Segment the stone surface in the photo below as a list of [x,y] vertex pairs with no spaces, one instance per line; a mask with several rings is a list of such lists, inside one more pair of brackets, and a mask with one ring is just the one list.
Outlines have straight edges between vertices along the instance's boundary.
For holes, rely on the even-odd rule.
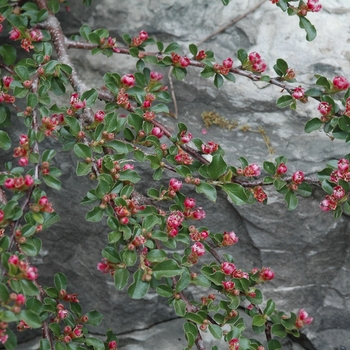
[[[199,198],[208,215],[205,223],[214,230],[235,230],[241,242],[232,249],[236,264],[247,270],[256,266],[270,266],[276,273],[276,278],[263,287],[267,298],[273,297],[280,309],[296,311],[303,306],[316,320],[304,331],[316,350],[340,349],[342,345],[350,350],[350,271],[349,217],[345,216],[336,221],[329,214],[319,211],[318,204],[325,194],[316,187],[312,199],[300,199],[300,206],[293,212],[287,211],[283,198],[271,192],[268,206],[255,205],[239,207],[231,205],[221,193],[216,205]],[[105,225],[85,223],[84,216],[88,208],[77,205],[91,185],[87,179],[75,177],[75,158],[62,152],[56,160],[63,173],[62,181],[64,186],[59,197],[55,196],[54,207],[63,220],[42,235],[44,250],[34,263],[39,267],[41,282],[45,285],[52,284],[52,271],[63,271],[69,278],[69,289],[78,293],[85,310],[96,309],[106,316],[97,333],[109,327],[121,336],[121,349],[178,349],[185,346],[181,320],[169,321],[175,317],[165,300],[151,293],[142,301],[130,300],[125,293],[116,291],[111,280],[98,273],[96,267],[109,230]],[[225,149],[227,162],[238,167],[238,157],[243,156],[259,164],[278,155],[286,155],[290,171],[300,169],[312,176],[329,160],[339,158],[348,152],[343,142],[330,140],[322,133],[305,134],[303,130],[306,120],[318,116],[315,102],[298,106],[297,112],[278,109],[274,103],[281,94],[279,88],[260,83],[254,83],[238,76],[236,84],[227,83],[218,91],[210,80],[201,79],[197,70],[192,68],[183,82],[174,81],[179,113],[178,120],[163,118],[163,122],[174,130],[177,122],[185,122],[194,136],[203,137],[201,130],[204,126],[201,116],[203,112],[214,111],[228,119],[237,121],[240,127],[230,131],[211,126],[204,138],[217,141]],[[231,55],[238,65],[235,53],[239,48],[259,52],[268,64],[268,74],[274,75],[272,67],[277,58],[284,58],[297,72],[299,81],[306,84],[311,83],[315,73],[327,75],[331,78],[336,75],[349,75],[350,62],[349,36],[347,24],[350,20],[350,8],[348,0],[323,0],[323,12],[309,15],[318,32],[318,38],[311,43],[305,41],[305,32],[300,29],[296,18],[289,18],[268,1],[232,26],[202,44],[201,48],[213,50],[219,61]],[[122,45],[121,33],[135,35],[142,29],[147,30],[152,37],[165,42],[178,41],[187,53],[189,43],[196,43],[257,5],[259,1],[233,1],[225,8],[220,1],[198,0],[127,1],[95,0],[91,9],[82,9],[79,2],[72,2],[70,13],[59,13],[65,32],[70,35],[78,33],[80,25],[87,23],[94,29],[106,26]],[[86,52],[71,49],[71,54],[79,72],[87,83],[98,88],[103,85],[102,75],[109,70],[124,74],[133,72],[134,59],[119,54],[108,59],[103,56],[91,56]],[[261,134],[251,131],[245,132],[238,128],[247,124],[254,131],[261,125],[266,132],[276,153],[270,155]],[[35,345],[27,343],[21,349],[35,349]],[[192,294],[197,296],[204,292],[193,289]],[[295,343],[291,349],[299,349]]]

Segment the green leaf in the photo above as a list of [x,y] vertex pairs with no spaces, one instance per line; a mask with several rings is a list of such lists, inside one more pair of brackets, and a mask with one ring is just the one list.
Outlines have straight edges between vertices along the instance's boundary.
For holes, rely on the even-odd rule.
[[319,97],[323,95],[323,91],[320,90],[315,88],[312,88],[305,91],[305,95],[315,97]]
[[128,270],[126,269],[117,269],[114,274],[114,284],[115,286],[118,290],[122,290],[127,284],[129,277],[130,274]]
[[92,167],[93,164],[91,163],[77,162],[76,173],[77,176],[84,176],[88,175],[91,171]]
[[274,324],[271,329],[272,334],[273,334],[281,338],[287,337],[286,336],[287,334],[285,328],[282,324]]
[[223,85],[224,81],[223,76],[217,73],[216,72],[214,79],[214,83],[215,87],[219,88]]
[[48,0],[47,4],[49,8],[50,11],[54,13],[54,14],[58,12],[60,8],[60,2],[57,0]]
[[166,285],[158,285],[156,289],[156,291],[160,296],[169,298],[173,296],[174,292],[172,288],[170,286]]
[[129,266],[134,266],[137,260],[137,253],[135,251],[131,250],[125,250],[124,252],[123,250],[122,258],[126,265]]
[[2,283],[0,285],[0,300],[5,303],[6,303],[9,298],[10,294],[8,289],[6,285]]
[[86,105],[91,107],[92,106],[94,105],[98,97],[98,93],[95,89],[91,89],[87,91],[86,91],[81,95],[81,99],[82,101],[86,100]]
[[74,145],[74,151],[75,153],[78,157],[86,159],[87,158],[91,158],[92,156],[92,151],[90,147],[89,146],[82,143],[78,143]]
[[345,116],[341,116],[338,120],[338,124],[339,126],[343,131],[350,132],[350,119],[349,117],[344,115]]
[[189,312],[187,313],[186,313],[184,317],[185,319],[193,322],[198,324],[202,324],[204,320],[204,317],[202,315],[195,313]]
[[104,343],[100,340],[96,338],[92,337],[90,337],[85,339],[85,344],[88,346],[93,347],[94,350],[104,350],[105,348]]
[[17,338],[15,334],[10,329],[6,329],[6,334],[8,335],[8,339],[6,341],[5,346],[6,350],[15,350],[17,346]]
[[169,44],[165,49],[163,53],[167,55],[173,53],[171,52],[176,52],[180,50],[181,48],[179,44],[175,42],[173,42]]
[[54,281],[55,287],[59,290],[66,290],[67,286],[67,279],[65,275],[63,273],[59,272],[60,273],[56,273],[54,277]]
[[146,282],[142,281],[142,279],[143,271],[139,270],[138,270],[134,273],[133,278],[133,283],[129,286],[128,291],[127,290],[129,296],[133,299],[139,299],[143,298],[146,293],[147,293],[150,286],[150,284]]
[[285,201],[287,202],[288,210],[293,210],[297,207],[298,203],[298,199],[294,193],[295,192],[289,191],[288,191],[285,196]]
[[179,275],[181,275],[183,271],[178,265],[175,260],[170,259],[159,263],[153,268],[153,275],[156,279],[160,279],[163,277],[171,277]]
[[21,310],[21,311],[19,314],[20,319],[24,320],[30,327],[35,328],[41,328],[42,326],[41,320],[38,314],[31,310]]
[[0,130],[0,148],[4,149],[5,150],[9,150],[11,147],[11,140],[9,136],[6,131]]
[[319,118],[314,118],[310,120],[305,124],[305,125],[304,129],[306,133],[309,133],[316,130],[319,130],[320,128],[323,124]]
[[270,316],[273,312],[275,309],[275,302],[271,299],[270,298],[267,302],[266,306],[263,312],[265,315]]
[[51,348],[49,341],[46,339],[41,339],[40,342],[39,350],[50,350]]
[[187,322],[186,321],[183,327],[185,332],[185,334],[188,344],[189,349],[190,348],[195,344],[195,340],[197,336],[198,332],[198,330],[196,326],[193,323]]
[[192,55],[195,56],[197,55],[198,51],[198,49],[196,45],[194,44],[190,44],[189,47],[189,49]]
[[227,164],[223,158],[220,154],[215,154],[217,155],[214,155],[211,162],[207,165],[205,165],[201,166],[205,168],[207,173],[210,178],[215,180],[216,179],[223,175],[227,170]]
[[129,181],[133,183],[135,183],[141,180],[141,178],[139,174],[136,171],[132,170],[125,170],[120,173],[119,180],[122,181]]
[[154,250],[149,251],[147,255],[146,254],[146,259],[150,261],[151,262],[161,262],[167,259],[167,255],[165,251],[163,250],[158,249],[154,249]]
[[203,181],[202,180],[198,186],[196,186],[196,192],[198,193],[202,193],[206,195],[208,199],[214,202],[216,201],[217,197],[217,192],[214,186],[211,185]]
[[39,290],[35,284],[34,283],[34,282],[28,280],[22,279],[21,281],[20,279],[22,289],[24,293],[25,294],[29,296],[35,296],[39,294]]
[[279,98],[276,103],[277,105],[277,107],[282,108],[288,107],[293,101],[293,98],[289,95],[284,95]]
[[209,326],[209,330],[211,334],[212,334],[214,338],[219,339],[221,339],[223,334],[222,328],[218,325],[217,325],[210,323]]
[[264,161],[263,166],[264,170],[268,173],[272,175],[274,175],[276,171],[276,167],[272,162]]
[[216,74],[212,67],[211,67],[207,65],[201,73],[200,73],[203,78],[209,78],[215,75]]
[[178,293],[185,289],[191,282],[191,277],[189,271],[186,269],[184,269],[182,274],[179,279],[176,285],[176,287],[175,291]]
[[76,118],[69,116],[65,116],[64,121],[69,125],[70,131],[71,134],[76,137],[77,135],[81,130],[80,125],[77,119],[78,118]]
[[168,107],[164,104],[160,103],[161,104],[157,104],[151,107],[150,110],[151,110],[156,113],[164,113],[168,114],[169,112],[169,111]]
[[187,70],[184,68],[180,67],[176,67],[174,66],[172,71],[172,75],[178,80],[183,80],[186,76],[187,74]]
[[246,51],[243,49],[239,49],[237,52],[237,56],[242,65],[243,65],[246,60],[248,59],[248,55]]
[[103,315],[97,311],[95,310],[91,310],[93,311],[89,311],[86,315],[88,316],[88,319],[87,324],[95,326],[98,326],[101,322],[103,318]]
[[299,24],[300,28],[305,29],[306,33],[306,39],[307,41],[311,41],[315,39],[317,35],[317,33],[316,29],[306,17],[302,16],[300,16],[299,19]]
[[102,220],[104,212],[103,210],[98,207],[94,207],[93,209],[86,214],[85,219],[88,221],[94,222],[98,222]]
[[259,327],[263,326],[266,322],[266,319],[262,316],[264,315],[256,315],[253,317],[252,324],[253,325]]
[[325,178],[322,182],[322,188],[327,194],[331,195],[333,192],[333,187],[330,182],[326,179]]
[[60,190],[61,188],[61,181],[59,180],[55,177],[51,175],[47,175],[43,176],[43,179],[47,186],[48,186],[56,190]]
[[230,183],[222,185],[222,189],[227,193],[230,198],[236,205],[240,205],[244,204],[248,202],[249,195],[247,192],[241,185],[233,183]]
[[0,53],[2,56],[5,64],[10,66],[14,64],[16,60],[16,50],[13,45],[5,44],[4,44],[0,46]]

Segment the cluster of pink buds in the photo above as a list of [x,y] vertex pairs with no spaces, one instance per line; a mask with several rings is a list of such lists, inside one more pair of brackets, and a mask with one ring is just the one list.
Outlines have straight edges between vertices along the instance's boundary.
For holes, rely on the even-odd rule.
[[184,213],[183,213],[185,217],[190,219],[199,220],[204,219],[206,216],[205,212],[201,207],[193,209],[196,205],[196,202],[194,198],[188,198],[190,197],[184,199],[184,206],[185,208]]
[[234,338],[229,341],[229,346],[228,350],[238,350],[240,347],[239,343],[239,339],[238,338]]
[[156,117],[156,115],[154,111],[147,110],[143,115],[144,120],[149,121],[151,121],[155,119]]
[[83,329],[82,331],[83,325],[77,324],[72,330],[72,327],[70,326],[65,326],[64,328],[64,332],[63,341],[66,343],[68,343],[73,340],[71,339],[81,338],[83,335]]
[[102,38],[100,41],[99,47],[102,49],[111,49],[115,52],[119,52],[118,47],[117,49],[116,39],[111,37],[108,37],[106,41],[106,38]]
[[298,329],[302,328],[305,325],[311,324],[313,322],[313,318],[308,316],[308,314],[304,309],[300,309],[297,315],[297,319],[295,325]]
[[152,102],[156,99],[155,95],[151,93],[147,93],[145,97],[145,99],[141,107],[144,109],[149,109],[151,106]]
[[117,343],[114,339],[112,342],[111,340],[108,344],[108,349],[111,350],[117,350]]
[[11,255],[8,260],[8,264],[11,264],[17,267],[17,272],[15,276],[13,277],[27,279],[32,281],[36,280],[38,276],[36,267],[30,266],[30,265],[24,261],[19,259],[20,258],[16,255]]
[[68,310],[65,309],[64,305],[59,303],[56,307],[57,312],[57,316],[54,321],[59,323],[59,322],[64,319],[67,318],[68,314],[69,314]]
[[254,197],[258,202],[262,203],[267,199],[267,195],[266,193],[261,186],[256,186],[252,189]]
[[180,148],[179,147],[177,155],[175,155],[174,160],[179,164],[188,165],[192,164],[193,160],[193,158],[187,153]]
[[204,245],[200,242],[195,242],[191,247],[191,253],[188,258],[188,262],[192,263],[193,264],[197,263],[199,258],[200,257],[204,255],[206,250],[205,249]]
[[207,239],[209,235],[209,232],[205,230],[199,231],[198,231],[194,225],[190,225],[192,226],[189,226],[189,231],[190,239],[193,241],[199,241]]
[[202,152],[205,154],[211,154],[217,151],[219,146],[218,144],[213,141],[208,141],[205,145],[204,142],[201,146]]
[[299,86],[299,87],[294,88],[293,90],[292,97],[297,100],[304,100],[305,96],[305,89]]
[[233,65],[233,61],[230,57],[224,60],[223,61],[221,65],[217,64],[217,63],[213,65],[213,67],[214,71],[218,73],[223,75],[227,75],[230,71]]
[[13,302],[14,303],[12,306],[8,305],[8,306],[11,310],[13,312],[16,314],[20,313],[21,309],[21,307],[25,304],[26,300],[26,298],[23,294],[11,293],[10,295],[9,302]]
[[237,175],[249,177],[260,176],[261,172],[260,168],[257,164],[253,163],[243,168],[245,169],[239,168],[237,170]]
[[156,82],[162,80],[163,76],[161,73],[153,71],[151,71],[150,74],[150,80]]
[[140,31],[138,36],[133,38],[131,46],[136,47],[141,45],[144,41],[148,39],[148,33],[146,31],[142,30],[143,31]]
[[24,166],[28,165],[28,161],[30,149],[29,144],[29,140],[27,135],[22,134],[20,135],[19,146],[14,149],[13,157],[19,158],[18,163],[20,166]]
[[301,16],[306,16],[308,12],[318,12],[322,9],[322,5],[320,3],[319,5],[319,0],[308,0],[306,4],[302,2],[298,9],[298,15]]
[[100,123],[104,121],[105,113],[104,111],[100,110],[98,110],[94,115],[94,119],[95,123]]
[[346,78],[347,77],[341,76],[336,76],[333,80],[333,86],[336,91],[342,91],[346,90],[350,87],[350,83],[349,82]]
[[13,77],[9,76],[4,76],[2,79],[2,90],[4,91],[0,91],[0,103],[4,102],[9,103],[14,103],[15,101],[15,97],[7,93],[10,88],[10,85],[13,80],[14,80]]
[[265,71],[266,71],[267,66],[265,62],[261,57],[261,55],[257,52],[253,52],[248,55],[248,63],[243,66],[244,69],[247,69],[257,73],[262,73]]
[[97,264],[97,269],[101,272],[106,274],[108,273],[112,275],[113,276],[115,272],[116,268],[115,263],[113,263],[109,261],[105,258],[103,258],[102,261]]
[[182,187],[182,183],[181,181],[174,178],[171,178],[169,181],[168,195],[170,198],[174,198],[176,196],[176,192],[178,192],[180,191]]
[[0,343],[5,344],[9,337],[7,333],[6,335],[6,330],[8,327],[8,323],[3,321],[1,321],[0,324]]
[[43,37],[43,34],[40,29],[27,29],[23,35],[22,33],[18,28],[14,27],[10,32],[9,35],[10,33],[9,39],[14,40],[21,40],[21,47],[28,52],[35,47],[33,46],[32,42],[38,42],[42,41]]
[[[347,200],[347,195],[345,190],[342,186],[338,185],[333,188],[333,194],[325,196],[325,199],[320,203],[320,207],[322,211],[326,211],[335,210],[337,206]],[[338,168],[330,174],[330,181],[337,184],[339,180],[343,180],[347,182],[350,182],[349,162],[347,159],[343,158],[338,161]]]
[[180,137],[181,143],[185,144],[191,141],[193,137],[192,133],[188,132],[184,130],[180,133]]
[[117,95],[117,104],[123,108],[127,110],[131,108],[131,104],[130,103],[128,94],[126,93],[124,88],[120,88]]
[[190,64],[190,59],[188,57],[182,56],[179,55],[173,52],[171,53],[173,64],[174,66],[179,67],[185,68],[189,66]]
[[204,50],[200,50],[195,57],[196,60],[200,61],[204,60],[207,56],[207,55]]
[[82,101],[80,98],[78,93],[76,92],[74,93],[72,93],[70,99],[70,105],[71,105],[70,109],[67,110],[67,114],[70,115],[74,115],[75,112],[81,109],[85,108],[86,104],[86,100]]
[[[275,273],[268,267],[264,267],[260,270],[259,275],[259,282],[263,282],[272,280],[275,276]],[[254,269],[253,272],[255,271]]]
[[[42,120],[42,124],[40,128],[48,138],[52,133],[56,129],[58,125],[60,125],[65,122],[64,121],[64,115],[62,114],[54,114],[49,117],[43,117]],[[72,109],[70,109],[66,111],[68,114],[72,112],[74,114]]]
[[31,175],[25,175],[25,177],[21,176],[13,178],[7,178],[4,183],[5,188],[15,191],[24,191],[34,185],[34,180]]
[[325,122],[329,121],[332,108],[332,105],[327,102],[320,102],[320,103],[318,106],[318,110],[321,114],[322,115],[320,119],[321,121],[325,123]]
[[41,212],[45,212],[50,213],[54,212],[54,209],[52,207],[52,203],[50,203],[47,196],[43,196],[39,198],[38,202],[30,205],[31,210],[36,213]]
[[121,80],[120,80],[124,88],[128,89],[129,88],[133,87],[135,84],[135,79],[134,75],[130,74],[126,74],[121,77]]
[[21,320],[17,325],[17,331],[21,332],[31,328],[24,320]]
[[305,177],[304,173],[301,171],[297,171],[293,173],[292,178],[292,183],[290,185],[290,189],[294,191],[296,191],[297,190],[299,185],[304,181]]
[[68,302],[73,302],[77,303],[79,302],[78,297],[79,296],[75,293],[67,293],[66,290],[63,289],[59,291],[59,298]]
[[226,230],[223,234],[223,240],[221,244],[223,245],[221,246],[229,246],[233,245],[237,243],[239,239],[235,233],[234,231],[226,232]]
[[166,229],[169,237],[173,237],[177,236],[180,227],[185,218],[183,213],[181,211],[177,210],[171,212],[167,219],[167,227]]

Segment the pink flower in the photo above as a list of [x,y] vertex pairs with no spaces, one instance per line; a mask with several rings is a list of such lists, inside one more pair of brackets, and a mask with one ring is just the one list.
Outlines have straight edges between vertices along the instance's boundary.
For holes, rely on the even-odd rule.
[[349,161],[347,160],[348,159],[342,158],[338,161],[337,165],[338,163],[338,169],[343,172],[347,172],[349,168]]
[[8,339],[9,335],[8,337],[8,334],[3,334],[5,335],[0,335],[0,342],[3,344],[5,344]]
[[30,32],[30,36],[32,41],[40,42],[43,38],[43,36],[42,32],[38,29],[31,29]]
[[23,157],[18,160],[18,164],[23,167],[28,165],[28,163],[29,163],[27,158]]
[[151,71],[150,75],[150,79],[154,81],[160,81],[163,77],[163,75],[162,74],[157,72]]
[[229,69],[232,68],[233,64],[233,60],[230,58],[228,58],[224,60],[222,64],[225,68]]
[[213,141],[210,141],[206,143],[208,144],[203,144],[202,143],[201,148],[203,152],[203,153],[207,154],[211,154],[218,150],[218,144]]
[[287,171],[288,170],[286,165],[284,164],[286,163],[280,163],[277,168],[276,172],[278,175],[282,175],[286,173]]
[[221,265],[221,270],[224,274],[229,275],[231,275],[236,269],[235,265],[233,263],[227,262],[223,262]]
[[224,232],[223,236],[223,240],[222,245],[225,246],[229,246],[237,243],[239,239],[236,235],[234,231],[229,231],[231,232]]
[[308,0],[307,5],[308,9],[313,12],[318,12],[322,9],[322,5],[320,3],[319,5],[319,0]]
[[330,201],[326,199],[324,199],[320,204],[320,209],[325,212],[327,212],[331,210],[330,205]]
[[235,283],[232,281],[223,281],[222,283],[225,290],[230,291],[232,291],[235,287]]
[[99,262],[97,265],[97,269],[101,272],[104,273],[108,273],[109,271],[109,265],[107,263],[103,262]]
[[321,102],[318,107],[318,109],[321,114],[321,115],[326,116],[331,112],[332,106],[327,102]]
[[128,170],[133,170],[134,169],[134,165],[129,163],[128,163],[124,165],[122,169],[123,171]]
[[180,190],[182,186],[182,182],[174,178],[171,178],[169,182],[169,186],[172,190],[176,192]]
[[267,281],[271,280],[275,277],[275,273],[269,268],[262,268],[259,274],[260,280],[261,281]]
[[130,74],[125,74],[127,75],[122,76],[121,81],[123,84],[129,87],[133,87],[135,84],[135,79],[134,75]]
[[36,268],[32,266],[30,267],[28,267],[25,273],[25,277],[30,280],[32,281],[36,280],[38,276],[37,272],[37,268]]
[[273,3],[271,4],[276,4],[280,1],[278,0],[269,0]]
[[179,227],[182,223],[184,219],[184,217],[183,213],[178,210],[177,211],[173,211],[169,216],[167,220],[167,226],[170,228],[175,228]]
[[188,132],[188,134],[186,131],[182,131],[180,134],[180,138],[183,143],[187,143],[191,141],[193,136],[192,135],[192,134]]
[[297,87],[295,88],[294,89],[292,95],[293,98],[298,99],[302,99],[305,95],[305,89],[301,87]]
[[197,257],[202,256],[205,254],[205,248],[203,244],[199,242],[195,242],[193,246],[191,248],[192,254],[196,255]]
[[196,204],[196,200],[193,198],[185,198],[184,203],[185,208],[188,209],[194,208]]
[[11,83],[14,79],[13,77],[9,76],[4,76],[2,79],[4,87],[7,89],[9,88]]
[[18,294],[16,298],[16,304],[19,305],[24,305],[26,300],[26,297],[22,294]]
[[28,141],[28,136],[24,134],[21,134],[20,137],[19,144],[22,146],[27,145],[29,140]]
[[17,255],[13,255],[9,257],[8,262],[10,264],[17,265],[19,261],[19,259]]
[[5,216],[5,215],[4,211],[0,209],[0,224],[2,222]]
[[304,181],[305,176],[303,172],[301,171],[296,171],[292,176],[292,180],[295,184],[299,185],[300,184]]
[[254,186],[253,192],[254,198],[258,200],[257,201],[261,203],[265,201],[267,199],[267,195],[261,186],[256,186],[255,188]]
[[99,123],[103,121],[105,116],[105,112],[101,110],[99,110],[95,113],[94,118],[95,122],[98,122]]
[[117,350],[117,342],[113,340],[114,341],[110,341],[108,344],[108,349],[111,350]]
[[300,309],[297,315],[297,319],[295,324],[297,328],[301,328],[305,325],[310,324],[313,322],[313,318],[308,316],[308,314],[304,309]]
[[244,176],[250,177],[255,176],[259,176],[261,174],[260,167],[256,164],[255,163],[248,165],[244,170]]
[[157,136],[155,137],[160,138],[163,136],[164,132],[158,127],[153,127],[152,132],[151,132],[153,136]]
[[336,76],[333,80],[333,84],[336,89],[341,90],[345,90],[349,88],[350,84],[347,79],[343,76]]
[[333,188],[333,195],[336,199],[340,199],[344,197],[345,195],[345,191],[343,187],[338,185]]
[[15,182],[13,178],[9,178],[5,180],[4,185],[7,189],[14,189],[15,187]]
[[190,59],[186,57],[180,57],[179,64],[180,62],[181,67],[185,68],[190,65]]
[[144,41],[148,39],[148,33],[146,31],[142,30],[141,32],[140,30],[139,37],[141,41]]
[[206,215],[205,211],[201,208],[197,208],[192,214],[193,219],[198,220],[204,219],[206,216]]
[[21,33],[19,29],[15,27],[8,33],[10,34],[9,38],[12,40],[17,40],[21,38]]
[[34,184],[34,180],[31,175],[25,175],[24,180],[24,184],[26,187],[30,187]]

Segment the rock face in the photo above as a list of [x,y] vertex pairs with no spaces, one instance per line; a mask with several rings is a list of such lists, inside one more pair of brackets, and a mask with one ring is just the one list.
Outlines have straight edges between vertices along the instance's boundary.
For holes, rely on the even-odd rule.
[[[65,33],[69,35],[76,34],[82,24],[87,23],[94,29],[105,27],[121,42],[121,33],[135,35],[143,28],[151,37],[169,43],[176,40],[187,53],[189,43],[197,43],[238,17],[243,17],[233,25],[204,42],[200,47],[214,52],[218,61],[231,56],[238,66],[237,49],[259,52],[269,66],[267,73],[274,77],[273,66],[277,58],[283,58],[295,69],[299,83],[308,84],[314,81],[313,74],[322,74],[332,78],[337,75],[350,75],[350,52],[345,44],[350,40],[346,25],[350,20],[350,8],[348,0],[323,0],[323,11],[308,16],[319,32],[315,41],[308,42],[295,17],[289,17],[267,1],[248,15],[243,15],[260,3],[256,0],[238,2],[234,0],[225,8],[220,1],[198,0],[127,1],[99,0],[87,9],[72,1],[70,13],[59,13]],[[318,204],[325,194],[315,187],[313,197],[301,200],[296,211],[288,211],[283,199],[272,192],[267,206],[258,205],[237,207],[230,204],[222,194],[216,204],[201,202],[207,213],[207,226],[236,231],[241,242],[232,249],[236,264],[247,270],[256,266],[271,266],[277,277],[263,287],[267,299],[273,297],[280,309],[295,311],[304,307],[316,320],[304,331],[316,350],[350,348],[350,272],[350,243],[348,231],[349,219],[345,216],[335,222],[329,213],[320,212]],[[326,161],[339,158],[348,153],[344,142],[331,140],[322,133],[305,134],[303,130],[306,121],[318,115],[316,101],[305,105],[298,104],[297,112],[278,109],[274,101],[282,94],[278,88],[261,83],[254,83],[238,76],[235,84],[227,82],[220,90],[216,89],[211,81],[199,78],[199,72],[192,68],[183,82],[174,81],[179,114],[178,119],[164,118],[163,123],[174,129],[177,122],[184,122],[195,136],[218,142],[225,150],[228,163],[239,167],[238,158],[243,155],[251,162],[261,163],[280,155],[287,156],[289,171],[302,170],[309,176],[324,168]],[[111,280],[97,271],[96,266],[109,229],[105,226],[86,223],[84,219],[87,208],[78,205],[90,186],[88,179],[76,178],[74,157],[63,153],[58,156],[57,163],[63,172],[62,182],[64,186],[59,196],[55,195],[54,208],[63,219],[42,236],[45,253],[36,261],[43,284],[52,284],[52,271],[63,271],[70,281],[69,289],[80,294],[79,298],[86,310],[96,309],[106,317],[97,333],[109,327],[118,334],[147,329],[155,324],[169,321],[176,317],[164,300],[150,293],[145,300],[137,301],[129,299],[126,293],[116,291]],[[91,56],[87,51],[71,50],[72,57],[78,71],[88,84],[98,87],[103,85],[102,75],[109,70],[124,74],[133,72],[134,59],[119,54],[108,59],[104,56]],[[200,132],[204,126],[201,116],[203,112],[214,112],[230,121],[237,121],[239,127],[230,131],[213,125],[204,137]],[[185,343],[179,327],[170,328],[175,332],[155,334],[160,339],[174,339],[174,349],[184,347]],[[131,333],[125,349],[150,349],[158,349],[157,344],[138,341]],[[270,153],[261,134],[256,132],[260,126],[265,130],[275,154]],[[244,132],[239,128],[247,124],[252,131]],[[162,348],[171,349],[170,345],[162,344]],[[305,346],[300,349],[313,349]]]

